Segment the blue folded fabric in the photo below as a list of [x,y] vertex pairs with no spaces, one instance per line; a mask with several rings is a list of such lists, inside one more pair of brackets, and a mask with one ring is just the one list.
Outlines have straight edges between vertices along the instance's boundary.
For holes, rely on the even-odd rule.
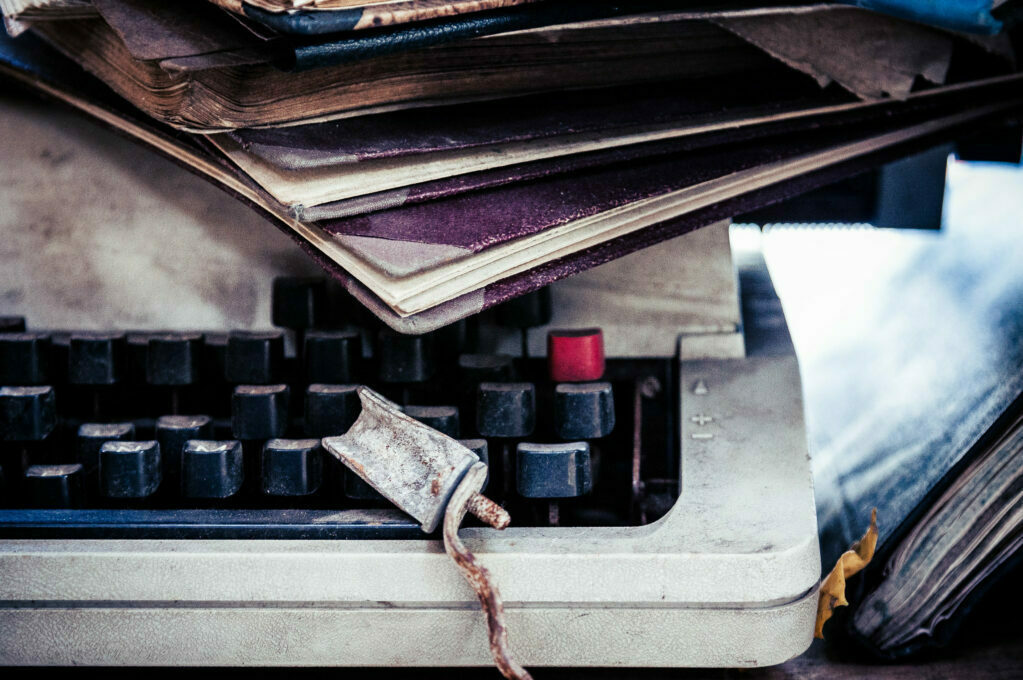
[[953,30],[973,33],[990,34],[998,33],[1003,25],[991,15],[992,0],[841,0],[839,1],[865,9],[888,14],[917,22]]

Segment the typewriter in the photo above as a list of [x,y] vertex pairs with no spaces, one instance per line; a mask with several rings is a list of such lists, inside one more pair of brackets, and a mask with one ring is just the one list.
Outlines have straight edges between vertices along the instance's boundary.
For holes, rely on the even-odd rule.
[[[809,646],[820,570],[812,483],[803,424],[799,373],[780,305],[755,247],[732,248],[727,224],[718,224],[612,263],[426,336],[401,336],[382,327],[321,278],[282,278],[274,281],[273,329],[77,332],[73,329],[37,329],[29,319],[6,317],[0,341],[3,488],[0,498],[0,660],[9,665],[107,665],[470,666],[491,664],[485,622],[471,589],[458,577],[438,541],[322,450],[321,438],[342,433],[358,414],[355,385],[368,385],[402,406],[406,414],[462,441],[490,464],[486,493],[510,512],[514,524],[502,532],[480,525],[463,527],[462,538],[501,586],[512,647],[525,666],[759,666],[783,662]],[[486,391],[533,392],[529,412],[487,407]],[[583,382],[558,382],[566,366],[584,365]],[[604,367],[592,367],[596,340],[603,341]],[[663,272],[656,291],[647,283],[652,270]]]

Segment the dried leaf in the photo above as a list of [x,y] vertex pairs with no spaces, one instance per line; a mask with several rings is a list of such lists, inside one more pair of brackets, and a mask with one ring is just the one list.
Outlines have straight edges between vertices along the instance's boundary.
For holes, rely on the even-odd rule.
[[832,570],[820,585],[818,605],[814,636],[823,640],[823,625],[831,618],[836,607],[849,605],[845,595],[846,580],[867,566],[873,557],[878,537],[878,531],[876,521],[877,511],[875,507],[872,511],[870,525],[863,537],[852,546],[850,550],[841,555]]

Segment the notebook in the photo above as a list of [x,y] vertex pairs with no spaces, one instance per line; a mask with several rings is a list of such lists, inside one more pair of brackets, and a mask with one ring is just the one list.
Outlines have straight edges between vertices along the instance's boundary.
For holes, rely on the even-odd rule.
[[[779,272],[784,272],[785,259],[812,253],[813,270],[842,285],[822,284],[834,314],[787,308],[793,324],[828,340],[799,348],[809,403],[822,405],[808,414],[823,563],[829,566],[866,530],[872,508],[876,507],[879,538],[875,555],[864,571],[846,582],[849,607],[840,607],[824,628],[824,638],[888,660],[915,655],[951,641],[985,594],[998,598],[999,580],[1020,567],[1023,541],[1023,310],[1023,224],[1018,207],[1023,168],[1009,166],[970,173],[953,163],[949,170],[946,225],[941,232],[918,233],[860,230],[770,233]],[[778,288],[811,284],[812,274],[786,282],[783,273]]]

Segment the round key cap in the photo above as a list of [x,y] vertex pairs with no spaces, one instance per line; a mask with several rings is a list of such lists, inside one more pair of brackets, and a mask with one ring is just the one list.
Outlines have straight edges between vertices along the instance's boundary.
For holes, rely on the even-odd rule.
[[52,386],[28,386],[24,387],[0,387],[0,439],[7,441],[38,441],[47,437],[56,425],[55,395]]
[[488,466],[488,472],[481,490],[485,490],[489,482],[489,456],[488,445],[485,439],[463,439],[458,442],[473,452],[480,460]]
[[457,439],[460,435],[459,409],[454,406],[427,406],[409,405],[403,408],[405,413],[416,420],[433,428],[453,438]]
[[590,491],[592,484],[589,446],[585,441],[559,444],[546,444],[520,443],[517,447],[517,487],[520,494],[528,498],[564,498],[580,496]]
[[304,355],[306,383],[340,384],[350,383],[356,380],[355,376],[362,362],[362,346],[360,334],[356,331],[330,331],[314,330],[306,333],[304,341]]
[[211,417],[204,415],[191,416],[179,415],[171,415],[158,418],[155,425],[155,436],[160,447],[165,489],[172,493],[177,493],[180,489],[182,452],[188,440],[209,440],[214,436]]
[[546,287],[530,293],[526,294],[503,303],[496,307],[496,319],[498,324],[506,327],[521,328],[528,328],[540,326],[550,323],[552,315],[552,309],[550,289]]
[[271,439],[264,445],[262,453],[262,489],[265,494],[271,496],[307,496],[316,492],[321,486],[323,474],[323,452],[318,439]]
[[434,362],[432,340],[431,336],[419,336],[403,335],[386,329],[379,332],[377,340],[378,376],[381,381],[389,383],[411,383],[428,381],[435,374],[436,366]]
[[81,507],[82,501],[82,467],[77,464],[65,464],[61,465],[33,465],[26,470],[24,477],[27,496],[33,507],[42,508],[68,509]]
[[535,386],[531,383],[508,383],[484,382],[479,385],[477,396],[477,430],[483,437],[527,437],[533,432],[535,425]]
[[76,447],[76,460],[83,468],[83,473],[90,495],[99,492],[98,474],[101,448],[106,443],[112,441],[130,441],[136,437],[136,430],[133,422],[107,424],[97,423],[84,423],[78,429]]
[[288,411],[289,389],[286,385],[242,385],[235,388],[232,398],[232,431],[235,438],[242,440],[257,440],[281,437],[285,435],[288,427]]
[[580,330],[558,330],[549,332],[547,347],[550,380],[556,382],[583,382],[599,380],[603,375],[605,368],[603,337],[600,329],[584,329]]
[[278,277],[273,280],[272,291],[272,321],[275,326],[293,329],[307,329],[321,326],[325,321],[326,283],[322,277]]
[[111,385],[120,382],[122,377],[126,339],[124,333],[76,333],[70,337],[68,364],[68,379],[70,383],[78,385]]
[[307,436],[320,438],[344,434],[356,420],[361,410],[361,405],[357,392],[357,385],[311,384],[306,391],[304,430]]
[[202,359],[201,352],[202,335],[187,333],[167,333],[150,336],[147,343],[146,364],[146,380],[150,385],[169,386],[182,386],[195,384],[199,379],[199,370]]
[[51,350],[50,337],[44,333],[22,332],[20,333],[0,333],[0,385],[17,386],[39,385],[46,384],[49,378],[49,359]]
[[244,475],[242,444],[237,441],[224,441],[192,440],[187,442],[182,452],[182,495],[187,498],[200,499],[227,498],[233,496],[241,489]]
[[279,375],[284,357],[284,337],[281,331],[254,332],[250,331],[234,331],[229,334],[226,351],[225,370],[225,377],[228,382],[236,384],[262,385],[274,383]]
[[556,385],[554,395],[554,427],[559,437],[566,440],[595,439],[606,436],[612,432],[615,422],[614,403],[611,383],[606,382],[572,384],[568,383]]
[[125,499],[137,499],[146,498],[155,493],[162,480],[160,448],[156,441],[108,441],[101,445],[99,453],[99,485],[100,493],[108,498]]

